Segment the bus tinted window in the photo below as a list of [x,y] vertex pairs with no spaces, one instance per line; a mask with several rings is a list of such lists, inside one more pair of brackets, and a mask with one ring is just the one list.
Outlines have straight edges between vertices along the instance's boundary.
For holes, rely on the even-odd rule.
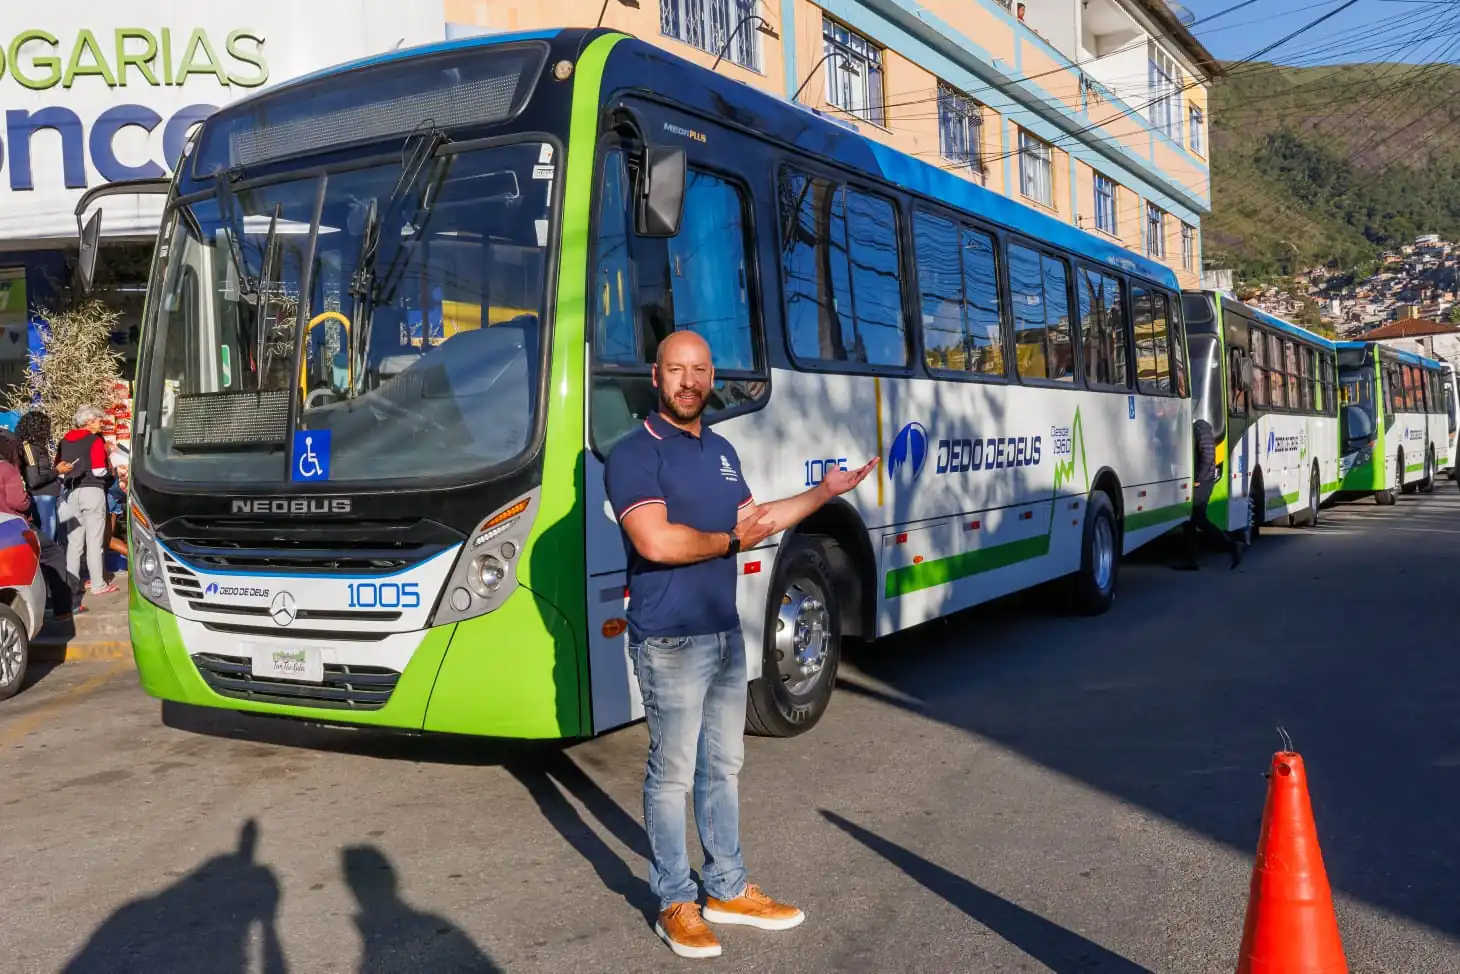
[[1169,393],[1171,389],[1168,330],[1169,312],[1165,296],[1136,285],[1132,290],[1132,303],[1138,378],[1141,391],[1151,393]]
[[993,239],[984,233],[961,227],[944,218],[920,212],[915,219],[915,245],[923,326],[923,340],[926,363],[931,370],[1001,376],[1005,374],[994,245]]
[[1123,281],[1081,268],[1078,277],[1077,288],[1087,382],[1093,386],[1111,386],[1126,388],[1130,385],[1126,367],[1127,350],[1124,318]]
[[1009,250],[1009,275],[1016,344],[1018,371],[1021,377],[1073,382],[1073,351],[1066,286],[1067,274],[1064,262],[1022,246],[1010,245]]
[[1184,319],[1188,333],[1215,330],[1215,319],[1212,300],[1208,295],[1200,293],[1183,294],[1181,302]]
[[1267,407],[1270,395],[1270,387],[1267,369],[1267,345],[1265,335],[1254,328],[1251,332],[1251,352],[1254,365],[1254,375],[1252,395],[1253,404],[1259,407]]
[[1282,341],[1275,335],[1267,334],[1266,336],[1269,371],[1270,398],[1269,405],[1276,408],[1284,408],[1290,405],[1286,396],[1285,364]]
[[781,182],[781,206],[787,321],[792,350],[799,359],[832,363],[848,362],[901,367],[908,363],[901,307],[896,212],[888,201],[853,191],[820,178],[788,172]]
[[1313,375],[1314,354],[1312,348],[1300,348],[1300,373],[1302,404],[1303,409],[1308,412],[1312,412],[1315,406]]
[[1159,305],[1167,309],[1168,331],[1168,341],[1171,351],[1172,390],[1176,395],[1184,398],[1188,396],[1187,375],[1187,352],[1182,318],[1176,314],[1180,309],[1180,304],[1171,300],[1167,294],[1157,294]]

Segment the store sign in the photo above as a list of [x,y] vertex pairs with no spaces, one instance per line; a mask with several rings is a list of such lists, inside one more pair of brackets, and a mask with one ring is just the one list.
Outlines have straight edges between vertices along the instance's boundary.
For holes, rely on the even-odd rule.
[[[190,131],[216,109],[285,80],[395,46],[441,41],[444,31],[443,0],[253,0],[247,5],[200,0],[184,5],[171,0],[67,0],[53,16],[44,5],[32,5],[23,17],[6,16],[0,24],[0,240],[75,237],[73,210],[82,191],[105,182],[170,175]],[[107,235],[155,232],[161,198],[112,197],[105,202]]]
[[[82,29],[66,40],[42,29],[20,30],[0,50],[0,90],[7,80],[30,91],[71,90],[82,84],[114,89],[187,85],[192,78],[212,80],[217,87],[255,88],[266,84],[269,74],[261,32],[245,28],[233,29],[219,43],[203,28],[177,32],[165,27],[157,29],[119,28],[100,38],[91,29]],[[3,143],[8,149],[7,181],[12,192],[35,190],[32,144],[39,132],[52,131],[60,137],[62,178],[67,189],[86,189],[90,168],[104,181],[165,176],[180,153],[189,129],[216,109],[214,104],[194,103],[183,106],[166,117],[146,104],[124,103],[109,106],[88,121],[66,104],[6,111]],[[163,158],[121,159],[117,150],[118,136],[129,127],[151,134],[161,127]]]

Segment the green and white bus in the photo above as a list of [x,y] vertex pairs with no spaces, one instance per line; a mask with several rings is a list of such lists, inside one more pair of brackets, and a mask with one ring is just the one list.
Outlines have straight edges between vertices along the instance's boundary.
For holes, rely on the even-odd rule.
[[1320,506],[1339,489],[1337,368],[1335,344],[1324,337],[1245,304],[1223,291],[1192,291],[1183,295],[1191,358],[1194,415],[1207,419],[1214,431],[1218,477],[1207,509],[1212,522],[1255,541],[1264,525],[1281,518],[1292,524],[1312,525],[1318,522]]
[[[883,456],[877,477],[760,549],[740,553],[738,598],[750,653],[752,730],[788,736],[815,724],[832,694],[842,638],[875,638],[1055,578],[1083,612],[1111,605],[1121,556],[1180,524],[1190,512],[1191,420],[1178,284],[1170,269],[782,101],[617,32],[565,30],[485,37],[390,53],[304,78],[219,110],[190,139],[170,185],[112,184],[81,201],[79,223],[101,195],[153,189],[169,194],[151,278],[138,370],[132,476],[131,632],[143,687],[161,699],[332,722],[519,738],[586,737],[636,720],[644,713],[625,647],[625,552],[602,487],[603,457],[658,404],[648,371],[661,338],[688,327],[710,340],[718,373],[706,417],[735,443],[757,497],[785,496],[816,484],[829,468]],[[83,224],[83,278],[92,264],[99,214]]]
[[1460,398],[1457,398],[1456,376],[1453,364],[1447,361],[1441,361],[1441,392],[1442,406],[1446,421],[1447,434],[1439,462],[1438,472],[1446,474],[1451,480],[1456,480],[1457,459],[1460,455],[1460,416]]
[[1341,488],[1344,496],[1373,496],[1379,504],[1394,504],[1399,493],[1430,492],[1437,472],[1452,464],[1450,421],[1444,397],[1444,371],[1442,362],[1374,342],[1353,341],[1337,343],[1343,410]]

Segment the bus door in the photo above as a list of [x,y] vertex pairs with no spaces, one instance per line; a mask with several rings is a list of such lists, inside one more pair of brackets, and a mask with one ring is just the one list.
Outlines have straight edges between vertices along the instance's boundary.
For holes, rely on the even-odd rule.
[[[749,234],[750,189],[725,168],[728,159],[743,159],[758,143],[660,107],[673,125],[650,119],[640,130],[654,133],[682,128],[691,134],[670,147],[684,150],[681,220],[671,235],[643,224],[638,205],[645,177],[644,146],[613,133],[597,145],[594,206],[597,232],[588,252],[588,418],[585,478],[589,637],[594,726],[599,731],[642,716],[642,704],[617,620],[626,619],[626,556],[621,532],[611,509],[604,484],[604,460],[624,437],[644,432],[646,420],[660,405],[650,374],[660,341],[676,330],[692,329],[710,342],[717,384],[705,401],[705,419],[765,396],[760,308],[754,307],[749,275],[755,246]],[[743,620],[751,678],[759,676],[761,622],[758,613]],[[672,170],[654,166],[650,175],[656,181]]]

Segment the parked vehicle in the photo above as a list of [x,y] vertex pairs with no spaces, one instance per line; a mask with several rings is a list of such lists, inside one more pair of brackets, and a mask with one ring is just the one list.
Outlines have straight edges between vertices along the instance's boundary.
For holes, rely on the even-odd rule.
[[40,568],[40,544],[38,536],[25,519],[11,514],[0,514],[0,701],[13,696],[21,687],[28,667],[30,643],[41,627],[47,602],[47,592]]

